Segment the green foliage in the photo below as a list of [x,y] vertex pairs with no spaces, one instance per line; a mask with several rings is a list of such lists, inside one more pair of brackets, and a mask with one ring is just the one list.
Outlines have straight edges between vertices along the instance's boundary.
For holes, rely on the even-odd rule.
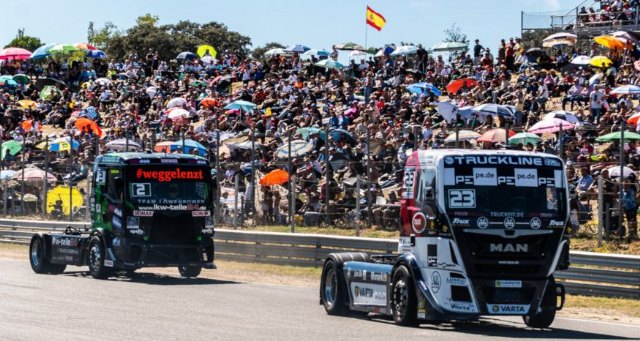
[[445,42],[458,42],[467,44],[469,42],[466,34],[462,33],[462,31],[458,25],[454,23],[450,28],[444,30],[445,36],[446,37],[442,40]]
[[107,48],[109,42],[116,36],[120,34],[115,25],[111,22],[106,22],[102,28],[98,29],[94,29],[94,22],[90,21],[89,24],[87,34],[87,42],[93,45],[102,50]]
[[252,57],[255,59],[263,59],[265,53],[269,50],[276,48],[285,48],[285,46],[277,42],[270,42],[261,47],[256,47],[252,52]]
[[4,47],[17,47],[26,49],[30,51],[33,51],[39,47],[44,45],[38,37],[29,36],[24,34],[24,29],[18,29],[18,32],[15,38]]
[[180,52],[187,51],[195,52],[198,46],[204,44],[212,45],[217,51],[221,52],[228,49],[238,54],[241,59],[249,55],[250,38],[228,29],[226,25],[215,22],[203,24],[196,23],[186,20],[175,24],[157,25],[159,17],[151,14],[147,14],[136,19],[136,25],[123,32],[118,32],[113,24],[107,23],[103,29],[96,31],[91,23],[89,27],[89,40],[100,38],[101,40],[95,40],[97,46],[104,49],[106,53],[115,58],[122,58],[133,53],[144,55],[150,50],[157,51],[161,59],[171,59],[176,57]]

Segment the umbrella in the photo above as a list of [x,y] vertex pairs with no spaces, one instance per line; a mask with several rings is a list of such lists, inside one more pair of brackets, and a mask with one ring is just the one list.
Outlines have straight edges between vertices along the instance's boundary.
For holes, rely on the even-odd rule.
[[152,86],[145,88],[145,91],[150,98],[153,98],[157,92],[158,89],[156,87]]
[[533,47],[526,51],[526,55],[534,56],[538,55],[542,55],[543,51],[544,52],[541,48],[535,47]]
[[[464,141],[473,140],[478,138],[482,135],[474,131],[468,130],[461,130],[459,131],[458,132],[458,141]],[[446,137],[444,141],[446,143],[455,142],[456,140],[456,136],[455,132]]]
[[12,77],[15,82],[22,84],[28,84],[30,81],[29,77],[24,74],[17,74]]
[[112,81],[107,78],[102,77],[95,80],[95,84],[96,83],[102,86],[108,86],[112,85]]
[[127,142],[127,139],[123,138],[119,139],[118,139],[108,142],[105,146],[109,149],[115,151],[140,151],[142,150],[142,146],[130,139]]
[[526,132],[522,132],[514,135],[509,138],[509,144],[514,145],[521,144],[525,145],[529,143],[536,145],[540,140],[541,142],[541,137],[535,134]]
[[311,56],[315,56],[323,58],[325,57],[329,57],[330,53],[330,52],[324,49],[310,49],[302,54],[301,57],[311,58]]
[[237,100],[229,104],[224,107],[225,110],[236,109],[248,112],[254,109],[257,105],[251,102],[241,100]]
[[624,43],[630,42],[636,45],[640,45],[640,40],[639,40],[632,34],[628,32],[622,31],[617,31],[610,34],[620,40]]
[[36,60],[45,58],[46,57],[50,55],[50,49],[57,44],[46,44],[42,46],[41,46],[34,51],[33,52],[30,56],[30,59]]
[[295,44],[297,45],[292,45],[286,48],[285,51],[287,51],[297,53],[303,53],[309,50],[310,50],[310,48],[306,46],[299,44]]
[[207,108],[212,108],[220,106],[220,102],[216,99],[210,97],[206,97],[201,100],[200,103],[201,106]]
[[62,210],[65,215],[68,215],[70,211],[70,207],[77,208],[84,205],[84,197],[76,187],[74,187],[70,190],[69,186],[63,185],[59,185],[48,191],[47,196],[47,213],[51,213],[55,208],[57,201],[61,201],[62,206]]
[[[48,182],[53,182],[57,181],[56,176],[50,173],[45,171],[38,168],[32,167],[34,168],[24,168],[24,178],[25,182],[42,182],[45,177]],[[19,170],[14,174],[13,179],[21,181],[23,177],[22,170]],[[68,190],[67,193],[68,196]]]
[[376,57],[380,57],[389,55],[396,49],[395,45],[385,45],[385,47],[376,52],[374,56]]
[[590,78],[588,82],[591,86],[598,84],[601,80],[603,76],[604,75],[600,73],[596,73],[598,74],[595,74],[591,77]]
[[627,123],[630,124],[637,125],[640,118],[640,112],[638,112],[634,114],[627,119]]
[[336,142],[341,140],[342,139],[351,144],[351,145],[355,145],[356,141],[351,133],[343,129],[334,129],[329,132],[329,136]]
[[268,173],[260,179],[259,184],[262,186],[268,186],[281,185],[289,181],[289,176],[288,172],[280,169],[276,169]]
[[81,50],[74,45],[70,44],[57,44],[50,48],[49,51],[50,54],[67,54],[72,53],[77,51]]
[[[608,142],[619,141],[621,137],[621,133],[619,130],[618,132],[610,133],[596,138],[596,142]],[[624,139],[625,141],[630,140],[640,140],[640,134],[638,134],[631,132],[625,131],[624,134]]]
[[99,50],[90,50],[88,51],[87,52],[87,57],[90,58],[102,59],[107,58],[107,54],[103,51]]
[[7,151],[12,155],[17,155],[22,149],[23,145],[22,141],[12,140],[8,140],[10,141],[3,142],[1,148],[1,154],[0,154],[2,157],[6,156]]
[[564,120],[557,118],[552,118],[550,119],[544,119],[536,123],[528,129],[528,132],[538,134],[549,133],[553,133],[557,132],[561,129],[566,130],[574,129],[574,124]]
[[16,171],[14,170],[4,170],[0,171],[0,180],[9,180],[13,178],[16,173]]
[[405,45],[397,48],[389,55],[394,56],[401,56],[415,54],[417,53],[418,49],[416,46],[410,45]]
[[180,53],[179,53],[176,58],[176,59],[183,60],[194,60],[198,58],[198,56],[191,52],[185,51]]
[[18,100],[18,105],[23,108],[28,109],[35,109],[38,104],[38,103],[29,99]]
[[181,97],[177,97],[172,99],[167,103],[167,108],[171,108],[178,107],[186,106],[187,102],[187,100]]
[[265,52],[264,54],[266,57],[270,57],[280,55],[289,55],[293,54],[289,51],[287,51],[282,48],[274,48]]
[[514,116],[512,112],[506,106],[497,104],[490,103],[481,104],[473,107],[473,111],[477,113],[479,116],[484,117],[489,115],[509,118],[513,118]]
[[578,55],[571,60],[570,63],[576,65],[589,65],[591,60],[591,59],[589,56],[585,55]]
[[561,33],[556,33],[549,36],[543,39],[543,47],[552,47],[558,45],[571,45],[569,46],[575,45],[577,40],[577,36],[573,34],[565,32],[559,32]]
[[558,110],[550,112],[543,116],[543,120],[551,119],[555,119],[554,118],[563,120],[573,124],[577,124],[581,122],[580,121],[577,116],[573,113],[567,111],[561,110]]
[[[198,154],[202,156],[206,155],[208,152],[208,148],[196,141],[189,139],[185,139],[183,144],[183,140],[173,141],[167,141],[156,144],[154,150],[158,152],[169,152],[180,151],[184,153],[191,153],[194,149],[197,150]],[[184,150],[182,149],[184,145]]]
[[62,93],[57,87],[50,85],[48,85],[44,87],[40,93],[39,97],[42,99],[49,100],[53,99],[62,95]]
[[606,67],[611,66],[612,62],[608,57],[602,56],[595,56],[590,59],[589,65],[591,65],[597,67]]
[[352,60],[358,63],[363,60],[368,60],[373,58],[375,56],[372,54],[370,54],[364,51],[354,50],[349,53],[348,58],[350,60]]
[[[36,122],[34,124],[33,120],[26,120],[20,123],[24,131],[27,132],[32,130],[36,131],[42,131],[42,126]],[[35,127],[36,129],[33,128]]]
[[340,69],[344,67],[344,65],[332,59],[325,59],[313,64],[320,67],[324,67],[330,69]]
[[543,39],[543,43],[545,41],[559,39],[564,39],[577,40],[577,35],[566,32],[561,32],[553,34],[552,34]]
[[446,87],[447,92],[454,94],[458,93],[459,90],[464,87],[469,88],[471,88],[478,85],[477,81],[472,79],[466,78],[460,78],[462,79],[457,79],[450,82]]
[[189,111],[186,110],[181,108],[176,107],[169,110],[168,109],[168,113],[167,117],[173,120],[183,118],[188,118],[190,115]]
[[82,50],[89,51],[97,50],[98,49],[94,46],[88,43],[79,43],[75,45],[78,49]]
[[319,134],[322,139],[326,141],[326,134],[322,129],[313,127],[305,127],[303,128],[299,128],[296,130],[296,134],[301,134],[302,138],[306,141],[310,135]]
[[[67,151],[71,150],[70,149],[72,145],[75,151],[79,148],[80,144],[77,140],[72,140],[68,137],[62,137],[49,142],[48,145],[49,151],[60,152]],[[35,148],[44,149],[48,143],[46,141],[38,144]]]
[[436,87],[433,84],[424,82],[419,82],[421,83],[415,83],[408,86],[407,89],[409,92],[419,94],[426,94],[428,90],[428,92],[432,93],[436,96],[440,96],[441,95],[441,91]]
[[601,36],[596,36],[594,39],[595,42],[609,49],[620,49],[624,48],[625,44],[620,40],[617,38],[613,36],[608,35],[605,35]]
[[[312,151],[313,149],[313,144],[309,142],[302,140],[291,140],[291,156],[296,157],[304,155]],[[275,154],[277,158],[289,158],[289,143],[285,141],[285,144],[280,147],[276,150],[276,154]]]
[[[498,128],[487,131],[483,134],[478,138],[477,137],[477,142],[489,142],[491,143],[506,142],[506,130],[502,128]],[[516,134],[513,130],[509,130],[509,137],[510,137]]]
[[94,132],[98,137],[102,137],[102,131],[101,129],[96,122],[90,119],[81,117],[81,118],[76,119],[75,123],[74,121],[74,126],[78,128],[81,131],[86,131],[90,130]]
[[610,92],[612,94],[631,94],[635,95],[636,94],[640,94],[640,86],[632,85],[625,85],[617,87]]
[[439,52],[456,51],[460,50],[464,50],[468,48],[468,44],[459,42],[442,42],[432,47],[432,51]]
[[364,47],[356,43],[352,42],[347,42],[349,43],[345,43],[334,45],[334,48],[338,50],[365,50]]
[[[605,169],[608,171],[610,178],[619,178],[620,176],[620,166],[615,166]],[[623,174],[623,176],[625,179],[629,178],[632,174],[636,176],[636,172],[630,168],[624,166],[622,170]]]
[[2,75],[4,76],[0,76],[0,85],[17,86],[18,84],[13,78],[12,76],[8,75]]
[[214,58],[217,56],[217,52],[215,48],[213,46],[209,45],[199,45],[196,51],[196,54],[201,58],[205,56],[210,56]]
[[438,102],[437,105],[437,110],[440,115],[448,122],[451,122],[456,119],[456,114],[458,111],[458,107],[455,105],[449,102]]
[[0,60],[25,60],[30,58],[32,53],[29,51],[25,49],[16,47],[6,47],[8,48],[0,49]]

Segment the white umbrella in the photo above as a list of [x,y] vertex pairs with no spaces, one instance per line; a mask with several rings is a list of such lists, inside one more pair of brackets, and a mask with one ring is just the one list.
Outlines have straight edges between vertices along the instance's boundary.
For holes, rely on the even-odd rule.
[[591,58],[588,56],[584,55],[580,55],[575,57],[570,61],[571,64],[578,65],[589,65],[590,63]]
[[551,118],[553,119],[548,119],[542,120],[538,122],[529,128],[528,132],[536,134],[553,133],[558,132],[562,127],[562,130],[567,130],[574,129],[574,125],[564,120],[556,118]]
[[473,110],[475,112],[480,116],[488,116],[488,115],[505,117],[509,118],[513,118],[513,114],[510,109],[503,105],[496,104],[492,103],[484,103],[486,104],[481,104],[474,107]]
[[140,151],[142,150],[142,146],[130,139],[127,141],[126,139],[122,138],[121,139],[117,139],[109,142],[104,145],[109,149],[116,151],[126,151],[124,150],[133,151]]
[[265,52],[264,54],[266,57],[270,57],[278,55],[285,55],[287,56],[292,55],[292,52],[286,51],[285,49],[281,48],[274,48]]
[[456,112],[458,111],[458,107],[455,105],[449,102],[438,102],[437,105],[437,110],[440,115],[448,122],[452,122],[456,117]]
[[367,52],[356,50],[354,50],[349,53],[349,60],[353,60],[357,63],[358,63],[363,60],[368,60],[373,58],[374,56],[373,54],[365,53]]
[[399,47],[390,54],[392,56],[402,56],[406,55],[415,54],[417,53],[418,49],[416,46],[410,45],[405,45]]
[[157,92],[157,88],[153,86],[149,86],[151,87],[146,88],[145,92],[149,95],[149,97],[153,98]]
[[611,91],[611,94],[640,94],[640,86],[632,85],[624,85],[616,88]]
[[178,98],[174,98],[167,103],[167,108],[171,108],[176,107],[183,106],[187,104],[187,100],[181,97],[176,97]]
[[102,77],[95,80],[95,83],[99,84],[103,86],[108,86],[112,84],[111,80],[110,80],[107,78]]
[[[458,141],[466,141],[473,140],[478,138],[482,135],[474,131],[466,130],[460,130],[458,133]],[[456,136],[455,132],[446,137],[444,141],[446,143],[451,142],[455,142],[456,140]]]
[[564,120],[570,123],[574,124],[578,124],[580,121],[577,116],[573,113],[567,111],[561,110],[557,110],[547,113],[543,118],[543,120],[552,119],[556,118],[559,119]]
[[603,76],[603,74],[598,73],[594,75],[589,79],[589,85],[593,86],[594,85],[600,82]]
[[[291,140],[291,156],[296,157],[309,153],[313,148],[313,143],[302,140]],[[289,158],[289,147],[288,142],[284,142],[286,143],[280,147],[276,151],[276,158]]]
[[[613,178],[619,178],[620,176],[620,166],[612,166],[614,167],[607,168],[610,177]],[[636,172],[629,168],[625,166],[624,168],[623,166],[623,175],[625,179],[629,177],[632,174],[636,175]]]
[[640,41],[633,35],[628,32],[622,31],[617,31],[611,34],[611,35],[617,38],[625,43],[631,41],[631,43],[638,45],[640,45]]
[[167,117],[170,119],[185,118],[189,117],[190,113],[186,110],[181,108],[175,108],[168,113]]
[[543,47],[552,47],[558,45],[571,45],[569,46],[575,45],[577,40],[577,36],[573,34],[564,32],[553,34],[543,39]]

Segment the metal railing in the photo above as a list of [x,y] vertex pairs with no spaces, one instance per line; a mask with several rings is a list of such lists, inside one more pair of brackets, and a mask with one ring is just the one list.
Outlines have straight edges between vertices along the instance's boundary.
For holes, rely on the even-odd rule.
[[[330,252],[352,252],[393,253],[397,250],[397,240],[303,234],[238,231],[233,230],[217,229],[215,236],[216,259],[247,262],[312,267],[319,267]],[[555,273],[556,278],[565,284],[569,293],[576,294],[640,299],[640,257],[636,256],[605,254],[571,251],[571,269]],[[89,228],[89,222],[77,223],[32,221],[0,219],[0,242],[27,244],[35,231],[62,231],[68,225],[80,229]]]

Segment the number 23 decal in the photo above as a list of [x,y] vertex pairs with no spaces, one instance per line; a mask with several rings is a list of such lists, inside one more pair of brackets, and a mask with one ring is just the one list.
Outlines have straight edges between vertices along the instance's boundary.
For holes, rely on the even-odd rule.
[[449,205],[450,208],[476,208],[476,201],[475,190],[471,189],[467,189],[457,190],[453,189],[448,191],[448,195]]

